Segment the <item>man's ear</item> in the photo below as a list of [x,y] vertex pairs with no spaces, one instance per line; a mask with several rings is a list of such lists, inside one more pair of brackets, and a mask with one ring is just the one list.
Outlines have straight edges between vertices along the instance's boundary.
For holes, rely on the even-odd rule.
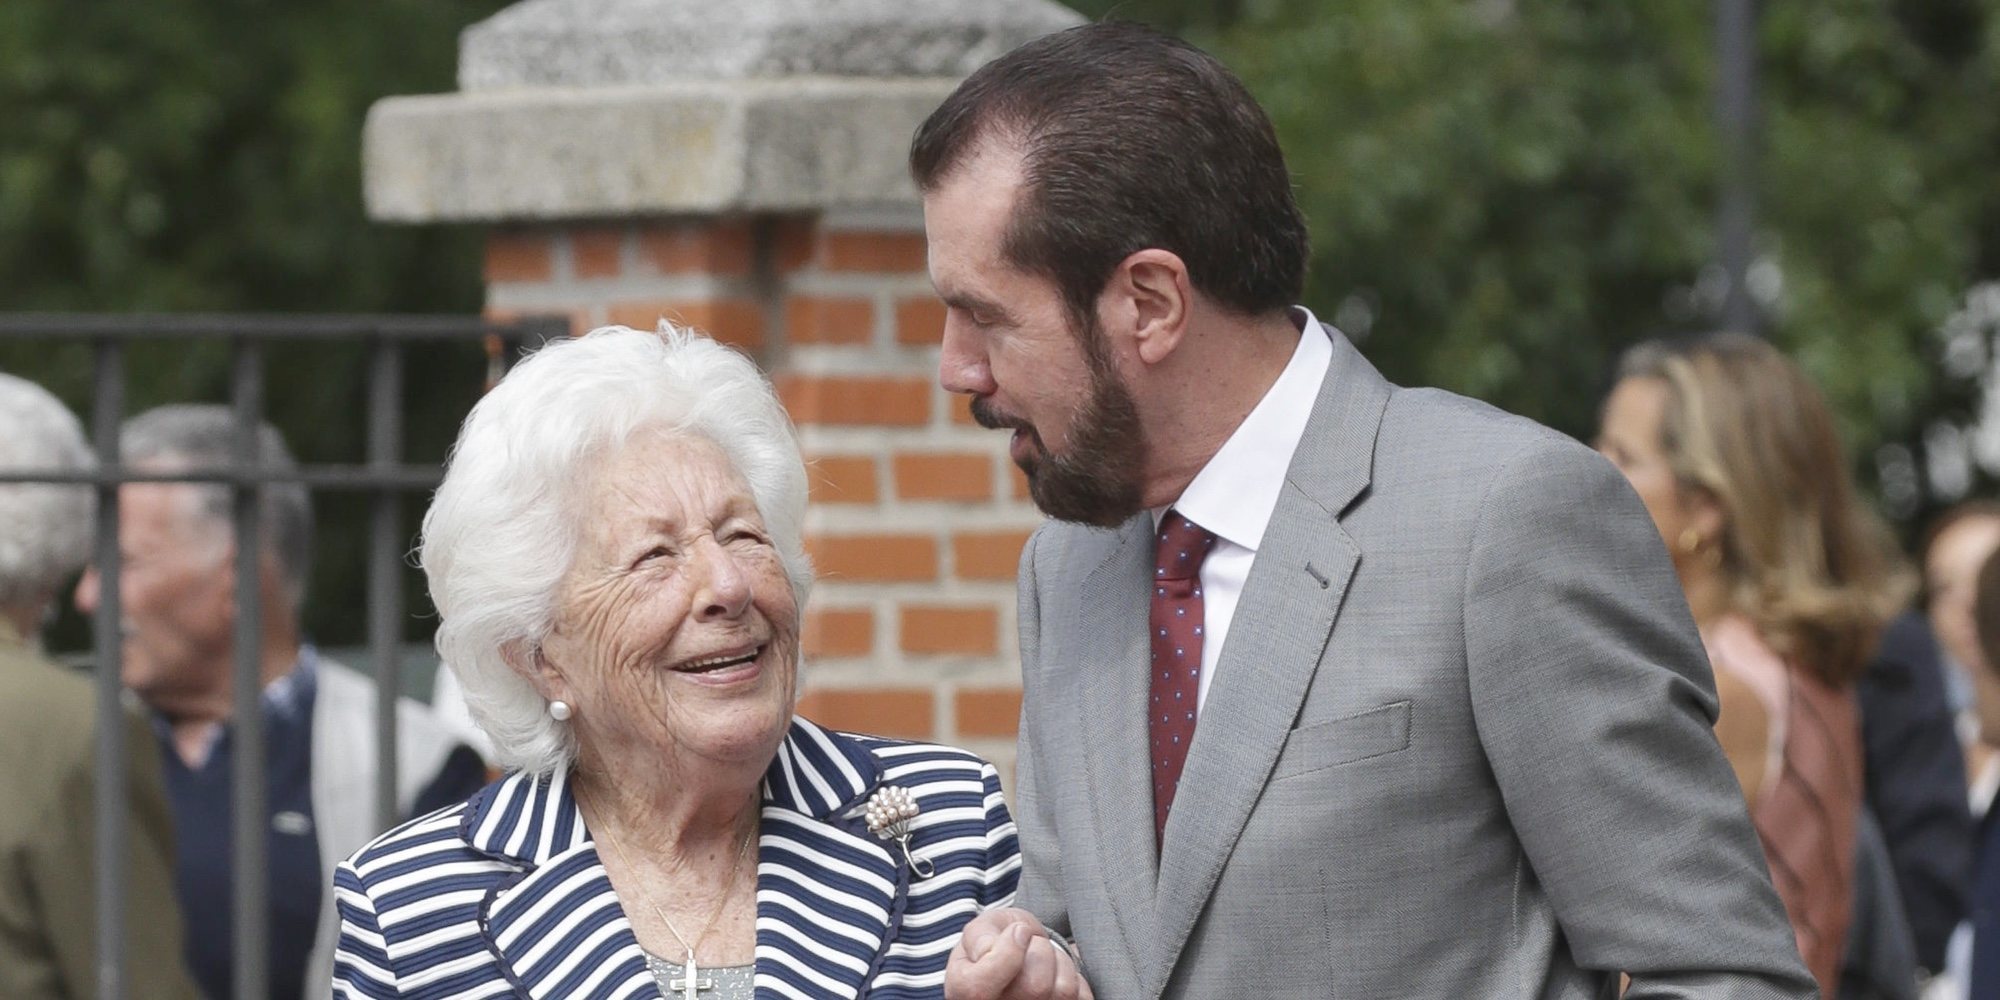
[[1165,360],[1179,347],[1186,332],[1194,301],[1186,264],[1174,253],[1152,247],[1133,253],[1117,266],[1100,299],[1100,315],[1110,314],[1105,321],[1129,338],[1141,361],[1151,366]]

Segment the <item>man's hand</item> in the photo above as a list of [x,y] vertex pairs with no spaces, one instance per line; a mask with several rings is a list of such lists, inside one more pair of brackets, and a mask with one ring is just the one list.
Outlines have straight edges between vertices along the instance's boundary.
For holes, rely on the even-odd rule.
[[946,1000],[1094,1000],[1092,992],[1069,954],[1051,941],[1039,921],[1024,909],[1007,908],[986,911],[968,924],[948,960],[944,989]]

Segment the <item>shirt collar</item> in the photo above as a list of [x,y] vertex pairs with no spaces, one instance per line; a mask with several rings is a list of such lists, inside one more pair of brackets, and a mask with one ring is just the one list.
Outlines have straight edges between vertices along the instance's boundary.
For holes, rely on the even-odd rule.
[[[1303,332],[1290,360],[1267,392],[1171,507],[1220,538],[1254,552],[1258,548],[1281,493],[1291,461],[1304,434],[1333,355],[1328,330],[1302,305],[1290,313]],[[1156,528],[1167,508],[1152,511]]]
[[[260,693],[260,705],[267,722],[282,725],[302,723],[309,717],[316,697],[317,679],[317,649],[309,643],[301,645],[297,660],[292,670],[268,683]],[[217,720],[211,724],[207,734],[207,743],[201,758],[205,763],[228,729],[228,720]],[[173,728],[169,719],[154,711],[151,720],[154,731],[164,741],[171,740]]]
[[267,715],[290,719],[298,718],[308,711],[316,688],[317,657],[316,648],[308,643],[300,647],[298,658],[292,670],[270,682],[264,689],[261,697],[262,707]]

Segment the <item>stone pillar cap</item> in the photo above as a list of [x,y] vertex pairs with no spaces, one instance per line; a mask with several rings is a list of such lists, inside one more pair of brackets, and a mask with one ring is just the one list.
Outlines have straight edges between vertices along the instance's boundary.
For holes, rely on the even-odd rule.
[[740,0],[722,5],[710,0],[524,0],[465,30],[461,38],[459,80],[462,91],[645,85],[675,82],[806,76],[962,78],[987,61],[1031,39],[1083,22],[1079,14],[1050,0]]

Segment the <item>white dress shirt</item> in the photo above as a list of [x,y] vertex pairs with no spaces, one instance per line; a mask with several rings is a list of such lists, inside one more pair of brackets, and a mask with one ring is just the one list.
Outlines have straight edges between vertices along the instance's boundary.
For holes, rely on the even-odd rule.
[[1327,329],[1305,307],[1293,307],[1292,318],[1303,327],[1298,347],[1274,384],[1173,504],[1151,511],[1156,529],[1169,507],[1218,537],[1199,573],[1204,605],[1204,629],[1197,711],[1204,707],[1229,628],[1257,551],[1281,493],[1289,465],[1302,438],[1333,355]]

